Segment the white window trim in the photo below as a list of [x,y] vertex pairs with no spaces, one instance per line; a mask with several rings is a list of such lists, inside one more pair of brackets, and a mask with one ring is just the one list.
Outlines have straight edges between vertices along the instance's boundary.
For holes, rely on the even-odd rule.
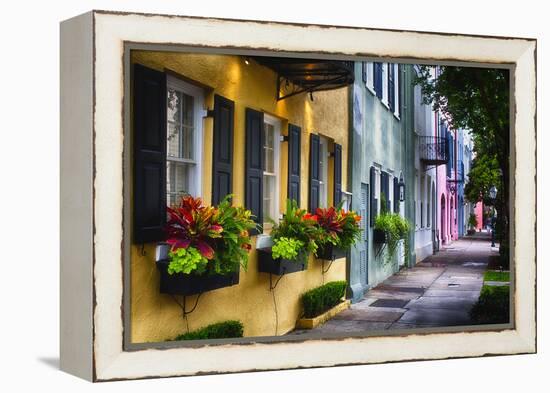
[[375,171],[375,179],[376,177],[375,184],[375,191],[374,189],[375,194],[375,198],[377,201],[377,215],[380,215],[381,211],[381,171],[381,167],[374,165]]
[[[167,75],[166,81],[167,85],[167,88],[172,88],[181,91],[195,99],[194,114],[194,125],[195,129],[194,136],[194,163],[196,168],[195,172],[190,181],[190,194],[196,197],[198,196],[202,196],[202,168],[203,132],[203,118],[205,114],[204,105],[204,89],[186,82],[171,75]],[[179,159],[167,158],[167,161],[186,162],[190,162],[189,160],[183,159]]]
[[393,113],[396,118],[400,120],[399,111],[400,111],[399,102],[399,79],[400,77],[398,64],[393,64],[394,70],[394,111]]
[[389,184],[388,189],[388,193],[389,195],[387,196],[390,207],[389,211],[392,213],[394,212],[394,192],[393,185],[394,171],[390,169],[388,171],[387,169],[388,177],[388,182]]
[[[274,168],[275,172],[271,175],[274,175],[275,179],[274,206],[275,218],[278,218],[280,215],[279,192],[280,193],[280,148],[281,120],[275,117],[268,114],[264,113],[264,122],[273,126],[274,132]],[[271,230],[271,226],[264,222],[263,224],[264,232],[264,236],[266,229]],[[261,175],[270,174],[264,170]],[[263,149],[262,145],[262,154],[264,154]],[[262,210],[263,208],[263,200],[262,202]]]

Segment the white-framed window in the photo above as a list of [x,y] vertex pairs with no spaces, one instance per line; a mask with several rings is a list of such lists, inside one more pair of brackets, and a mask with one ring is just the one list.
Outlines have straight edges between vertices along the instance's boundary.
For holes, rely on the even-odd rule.
[[279,215],[279,184],[280,180],[279,159],[280,141],[281,121],[270,115],[264,114],[264,143],[263,150],[264,158],[263,187],[263,204],[264,232],[272,227],[272,222],[269,220],[278,221]]
[[374,194],[377,201],[377,212],[379,216],[381,212],[381,183],[382,179],[381,172],[381,168],[377,166],[375,166],[375,179],[376,177]]
[[370,90],[372,94],[376,94],[374,90],[374,66],[373,62],[366,62],[366,70],[367,74],[366,87]]
[[195,196],[199,196],[201,192],[201,183],[202,143],[203,133],[202,126],[204,91],[200,88],[170,75],[167,78],[167,170],[166,176],[167,182],[167,204],[170,206],[177,203],[182,196],[187,194]]
[[394,114],[398,119],[399,117],[400,110],[399,105],[399,88],[400,84],[399,65],[397,64],[391,64],[394,68],[394,93],[393,91],[394,97]]
[[328,207],[328,159],[329,155],[328,150],[328,139],[320,135],[319,141],[320,139],[319,160],[320,178],[319,207],[324,208]]

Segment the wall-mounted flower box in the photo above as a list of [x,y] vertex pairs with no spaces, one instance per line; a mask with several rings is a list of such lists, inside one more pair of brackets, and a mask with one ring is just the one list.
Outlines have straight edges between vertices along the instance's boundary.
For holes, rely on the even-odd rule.
[[204,292],[235,285],[239,283],[239,271],[232,273],[223,275],[219,274],[204,274],[200,275],[179,273],[169,274],[168,271],[169,260],[161,260],[156,262],[160,275],[160,293],[176,295],[184,295],[186,296],[198,294]]
[[347,257],[347,249],[340,248],[331,244],[328,244],[318,250],[317,255],[317,259],[328,260],[335,260]]
[[258,270],[261,272],[270,273],[280,275],[302,271],[306,269],[307,265],[307,255],[305,251],[300,251],[297,258],[295,260],[291,260],[283,258],[273,258],[270,246],[269,248],[261,248],[257,249],[258,255]]
[[386,233],[382,230],[378,229],[374,229],[373,232],[373,240],[372,238],[373,243],[380,244],[382,244],[386,242]]

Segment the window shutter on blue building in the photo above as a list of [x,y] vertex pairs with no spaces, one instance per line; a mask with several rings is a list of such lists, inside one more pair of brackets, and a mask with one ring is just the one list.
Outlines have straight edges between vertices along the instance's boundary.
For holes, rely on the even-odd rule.
[[300,206],[300,184],[301,162],[301,128],[295,125],[289,124],[288,131],[288,174],[288,198],[296,201]]
[[379,99],[382,99],[383,95],[383,87],[382,74],[383,76],[382,67],[382,63],[377,62],[373,62],[374,66],[373,82],[376,95]]
[[319,207],[320,187],[320,140],[319,136],[314,134],[310,134],[310,150],[309,159],[310,163],[309,180],[309,196],[308,207],[309,211],[313,213]]
[[399,182],[397,177],[393,177],[393,193],[394,213],[399,213],[400,209],[400,203],[399,186]]
[[213,162],[212,185],[212,205],[218,205],[223,199],[227,195],[232,193],[232,173],[233,151],[234,115],[234,102],[222,96],[215,95],[214,100],[213,139]]
[[394,68],[394,64],[390,63],[388,65],[388,104],[390,108],[391,111],[394,111],[395,107],[395,83]]
[[133,68],[133,126],[134,166],[133,177],[134,181],[133,198],[133,239],[135,243],[143,243],[159,241],[165,238],[164,228],[166,221],[166,102],[166,77],[164,73],[136,64]]
[[[264,140],[264,114],[246,107],[245,118],[245,132],[246,136],[245,149],[245,207],[251,211],[255,222],[261,226],[263,225],[263,180],[264,156],[263,152]],[[257,230],[252,230],[250,234],[257,234]]]
[[368,62],[362,62],[362,81],[365,83],[367,83]]
[[342,145],[335,143],[334,146],[334,194],[333,198],[334,202],[333,205],[336,206],[341,202],[342,198]]
[[370,186],[370,226],[373,227],[375,222],[376,216],[378,215],[377,206],[377,199],[375,198],[376,182],[376,171],[375,167],[371,166],[370,169],[370,180],[369,178]]

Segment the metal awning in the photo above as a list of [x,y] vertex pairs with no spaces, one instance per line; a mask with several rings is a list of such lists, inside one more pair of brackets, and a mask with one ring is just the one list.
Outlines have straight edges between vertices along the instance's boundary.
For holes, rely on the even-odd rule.
[[278,101],[298,94],[337,89],[354,83],[354,62],[350,61],[340,61],[313,59],[281,58],[276,57],[255,57],[254,59],[260,64],[265,66],[271,69],[277,73],[276,97]]

